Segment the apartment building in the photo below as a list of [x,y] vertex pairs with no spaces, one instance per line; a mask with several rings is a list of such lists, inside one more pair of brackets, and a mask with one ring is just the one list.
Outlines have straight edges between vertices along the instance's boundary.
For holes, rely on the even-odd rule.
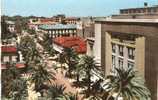
[[157,54],[158,48],[158,6],[156,6],[148,7],[146,3],[145,6],[141,8],[137,8],[121,9],[119,15],[111,15],[113,16],[106,18],[108,19],[103,19],[95,20],[94,29],[94,33],[95,33],[94,37],[91,37],[87,38],[87,54],[95,57],[96,62],[98,62],[100,67],[101,66],[103,70],[105,75],[108,75],[112,73],[115,73],[114,70],[115,67],[124,68],[129,68],[131,67],[139,72],[146,80],[147,85],[149,88],[151,92],[152,96],[152,100],[157,100],[158,98],[158,60],[157,62],[158,56],[158,52]]
[[74,17],[66,17],[64,20],[65,23],[68,24],[77,24],[80,20],[80,18]]
[[30,19],[29,20],[29,24],[28,22],[29,29],[32,29],[36,31],[39,31],[39,26],[42,25],[50,25],[58,23],[49,18],[32,18]]
[[45,33],[51,34],[49,35],[53,38],[64,36],[77,36],[77,26],[73,24],[56,24],[54,25],[43,25],[39,26],[39,29]]
[[61,36],[63,37],[58,37],[53,40],[53,47],[56,51],[61,53],[62,51],[63,53],[63,49],[66,48],[71,48],[75,50],[75,52],[77,52],[79,54],[85,54],[87,49],[86,48],[86,42],[83,38],[76,36],[78,37],[69,37]]
[[152,19],[150,18],[154,19],[152,18],[157,19],[158,17],[158,5],[150,6],[149,7],[147,3],[144,3],[144,7],[136,8],[130,8],[124,9],[120,9],[120,14],[118,15],[112,15],[113,18],[118,19],[130,19],[128,18],[133,19]]
[[15,45],[2,45],[1,48],[1,53],[2,51],[1,58],[1,69],[6,69],[6,66],[7,62],[11,62],[15,63],[17,68],[21,68],[25,67],[25,66],[22,55],[20,51],[17,51],[17,49]]
[[99,20],[95,22],[95,37],[92,39],[88,39],[87,46],[87,54],[94,56],[97,62],[99,62],[103,70],[105,75],[108,75],[114,72],[114,67],[124,68],[128,68],[131,67],[136,70],[146,79],[147,85],[149,88],[152,94],[152,100],[157,100],[158,92],[157,88],[158,86],[158,68],[157,70],[158,63],[157,58],[158,60],[158,52],[157,54],[158,48],[158,20],[156,19],[108,19],[106,20]]
[[7,27],[8,25],[8,30],[12,33],[16,32],[15,27],[15,22],[11,21],[6,21]]
[[52,17],[51,19],[56,22],[59,23],[60,23],[64,22],[65,16],[64,14],[59,14],[57,15]]

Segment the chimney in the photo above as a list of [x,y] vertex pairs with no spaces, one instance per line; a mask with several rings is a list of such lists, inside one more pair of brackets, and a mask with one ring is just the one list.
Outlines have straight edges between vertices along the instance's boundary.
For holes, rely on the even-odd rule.
[[144,7],[148,7],[148,3],[146,2],[144,2]]

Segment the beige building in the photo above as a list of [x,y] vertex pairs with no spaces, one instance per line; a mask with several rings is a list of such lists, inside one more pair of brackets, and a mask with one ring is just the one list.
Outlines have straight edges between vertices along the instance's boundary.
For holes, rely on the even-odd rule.
[[6,21],[7,27],[8,25],[8,30],[12,33],[16,32],[15,27],[15,22],[11,21]]
[[157,100],[158,74],[158,60],[157,62],[158,56],[158,52],[157,54],[158,48],[158,20],[156,19],[109,19],[105,20],[99,20],[95,22],[95,36],[93,39],[89,37],[87,44],[87,54],[94,56],[97,62],[100,62],[100,64],[103,70],[105,75],[108,75],[115,70],[112,69],[115,67],[126,68],[131,67],[139,71],[141,75],[145,77],[148,86],[151,91],[152,95],[152,100]]
[[80,20],[80,18],[74,17],[66,17],[64,20],[65,23],[68,24],[77,24]]
[[134,69],[139,71],[140,73],[146,80],[147,85],[151,92],[152,96],[152,100],[157,100],[158,98],[158,52],[157,54],[158,48],[158,6],[156,6],[148,7],[146,3],[145,6],[146,7],[138,8],[121,9],[119,15],[112,15],[112,16],[107,18],[107,19],[96,20],[95,22],[94,29],[95,37],[91,37],[87,39],[87,54],[95,57],[96,61],[99,62],[103,70],[105,75],[108,75],[114,72],[114,67],[126,68],[131,67]]
[[158,17],[158,5],[152,6],[148,6],[146,2],[144,5],[144,7],[136,8],[132,8],[122,9],[120,10],[120,14],[118,15],[112,15],[113,20],[114,18],[117,19],[153,19],[153,18],[157,19]]

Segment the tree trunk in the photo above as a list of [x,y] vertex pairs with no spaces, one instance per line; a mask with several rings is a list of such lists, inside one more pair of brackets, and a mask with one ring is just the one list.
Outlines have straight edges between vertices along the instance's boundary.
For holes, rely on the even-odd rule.
[[119,83],[119,87],[120,85],[118,93],[115,99],[116,100],[118,100],[118,98],[120,95],[122,87],[121,82]]
[[61,72],[63,75],[63,67],[61,62]]
[[77,83],[79,83],[79,73],[77,73]]
[[112,95],[113,94],[109,94],[107,98],[106,99],[106,100],[110,100],[110,98]]
[[72,79],[71,69],[69,67],[68,71],[70,79],[71,77]]
[[111,91],[106,99],[106,100],[110,100],[110,96],[111,98],[114,90],[115,89],[111,90]]
[[91,76],[89,71],[87,72],[88,74],[88,95],[87,95],[89,98],[90,94],[91,84]]

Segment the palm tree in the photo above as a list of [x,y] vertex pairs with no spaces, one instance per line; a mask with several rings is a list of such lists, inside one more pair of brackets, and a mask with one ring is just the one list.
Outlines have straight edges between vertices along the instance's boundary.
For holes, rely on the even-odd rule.
[[41,92],[42,95],[43,93],[42,94],[42,89],[45,89],[46,88],[40,88],[42,87],[46,87],[47,90],[47,87],[44,85],[47,84],[48,81],[51,85],[51,80],[54,80],[55,79],[54,74],[56,74],[52,72],[47,70],[46,67],[47,69],[47,65],[44,63],[37,63],[37,65],[36,63],[34,67],[32,67],[32,75],[30,79],[31,82],[34,83],[35,83],[35,89],[37,92]]
[[55,100],[78,100],[78,94],[67,93],[65,94],[58,96],[60,97],[55,98]]
[[29,67],[29,62],[33,60],[31,59],[33,59],[35,55],[33,55],[38,53],[34,50],[36,50],[36,43],[34,42],[34,38],[33,40],[30,36],[25,36],[21,38],[20,43],[19,45],[18,43],[18,50],[21,51],[24,58],[26,69]]
[[48,92],[48,96],[53,100],[61,95],[64,95],[64,92],[66,88],[64,85],[53,84],[53,85],[49,87]]
[[87,99],[90,100],[104,100],[100,97],[95,95],[93,96],[91,96]]
[[75,62],[77,62],[74,67],[76,68],[74,70],[76,78],[76,82],[74,82],[77,86],[81,86],[82,85],[80,81],[80,78],[84,76],[84,72],[85,73],[83,69],[84,69],[82,62],[82,59],[80,58],[79,57],[78,61]]
[[149,90],[148,89],[145,85],[145,82],[143,78],[139,76],[137,72],[132,70],[132,68],[126,69],[115,68],[116,70],[116,74],[118,75],[110,75],[106,77],[109,79],[110,79],[110,84],[109,84],[111,88],[109,92],[109,97],[108,95],[107,100],[109,100],[110,96],[111,98],[113,94],[116,93],[117,95],[115,99],[116,100],[119,98],[117,97],[123,97],[123,99],[128,100],[150,100],[151,95]]
[[11,98],[15,100],[21,100],[25,98],[23,97],[27,97],[27,87],[26,80],[21,78],[17,79],[16,79],[12,81],[12,83],[11,90],[12,90],[11,94]]
[[2,84],[2,96],[7,97],[9,97],[9,92],[10,94],[11,90],[10,88],[12,84],[11,84],[14,79],[16,79],[16,76],[19,76],[18,71],[16,68],[15,64],[12,64],[8,62],[7,64],[6,62],[6,69],[3,69],[2,72],[2,81],[3,79]]
[[80,80],[80,75],[82,70],[82,66],[79,62],[78,64],[76,64],[75,68],[76,76],[76,80],[78,84],[80,82],[79,78]]
[[61,72],[63,73],[63,69],[66,69],[65,66],[62,65],[65,63],[65,59],[63,53],[59,54],[59,55],[58,59],[57,59],[61,66],[59,67],[54,68],[56,69],[61,68]]
[[19,100],[24,96],[26,96],[27,95],[26,90],[27,89],[26,86],[26,80],[23,80],[21,77],[19,69],[16,68],[15,63],[7,63],[6,65],[6,69],[3,69],[2,72],[2,81],[3,79],[2,84],[2,96],[9,98],[18,97],[15,99]]
[[55,50],[53,49],[52,42],[52,37],[49,36],[49,34],[44,34],[43,38],[43,42],[40,44],[44,47],[45,51],[46,51],[51,55],[53,56],[55,54]]
[[72,77],[72,72],[75,68],[75,64],[76,66],[78,59],[79,61],[79,58],[76,52],[71,48],[65,48],[63,51],[64,59],[65,57],[65,62],[68,66],[68,72],[70,77]]
[[42,58],[39,52],[36,48],[32,48],[30,52],[28,52],[28,54],[30,57],[30,61],[33,61],[37,59],[42,59]]
[[96,61],[95,63],[94,57],[93,57],[86,55],[82,57],[82,62],[81,62],[83,67],[82,67],[85,72],[86,75],[84,76],[86,76],[84,80],[86,84],[87,88],[87,90],[86,91],[88,92],[86,92],[88,97],[89,97],[91,91],[91,87],[92,81],[91,80],[93,73],[92,75],[92,71],[95,71],[100,70],[99,67],[96,66]]

